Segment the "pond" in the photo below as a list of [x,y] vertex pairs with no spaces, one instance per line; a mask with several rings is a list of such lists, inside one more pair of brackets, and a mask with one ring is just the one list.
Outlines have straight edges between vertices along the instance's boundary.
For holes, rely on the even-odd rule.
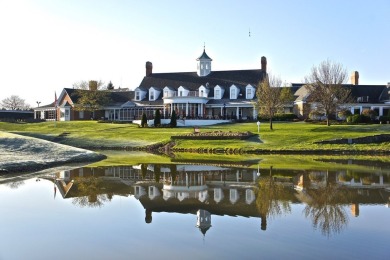
[[0,208],[1,214],[0,259],[176,259],[180,258],[193,259],[331,259],[335,258],[352,259],[389,259],[388,248],[390,240],[390,166],[381,164],[359,165],[364,168],[346,169],[344,163],[356,166],[357,162],[333,159],[331,169],[320,169],[313,166],[313,170],[300,168],[282,169],[275,167],[261,167],[262,159],[243,162],[228,162],[206,161],[202,162],[146,163],[118,166],[96,167],[65,167],[33,174],[0,176]]

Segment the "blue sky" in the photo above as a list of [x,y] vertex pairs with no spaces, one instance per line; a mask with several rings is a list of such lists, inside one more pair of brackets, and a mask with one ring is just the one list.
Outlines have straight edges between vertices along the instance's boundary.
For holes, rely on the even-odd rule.
[[327,59],[343,64],[349,73],[355,70],[360,71],[360,84],[385,84],[390,81],[390,0],[358,1],[315,1],[311,0],[271,1],[202,1],[176,1],[74,0],[0,0],[0,73],[2,82],[0,100],[14,94],[23,98],[32,106],[36,106],[36,100],[48,105],[54,98],[54,91],[58,96],[63,87],[72,87],[73,83],[82,80],[102,80],[107,83],[111,80],[114,86],[133,89],[137,87],[145,74],[145,61],[152,61],[154,72],[196,71],[196,58],[201,55],[205,42],[207,54],[213,59],[212,70],[260,69],[260,57],[267,56],[269,70],[286,82],[301,82],[313,66]]

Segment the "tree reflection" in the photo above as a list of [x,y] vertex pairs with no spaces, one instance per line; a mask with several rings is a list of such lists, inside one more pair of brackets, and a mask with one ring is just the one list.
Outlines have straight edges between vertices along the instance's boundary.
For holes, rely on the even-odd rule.
[[330,236],[334,233],[336,234],[341,232],[347,225],[349,221],[347,213],[341,202],[347,202],[350,197],[348,190],[339,186],[334,183],[330,183],[326,180],[326,185],[315,188],[309,188],[305,190],[306,195],[309,199],[304,210],[305,216],[311,218],[314,229],[319,229],[323,235]]
[[73,198],[72,204],[82,207],[102,207],[106,201],[110,200],[109,199],[106,194],[99,194],[100,188],[101,188],[102,180],[98,178],[94,177],[80,177],[75,180],[74,184],[77,186],[77,197]]
[[266,230],[267,218],[273,217],[291,212],[291,207],[289,201],[285,199],[289,192],[281,183],[275,182],[274,178],[272,175],[272,166],[271,166],[269,175],[260,177],[258,181],[258,188],[256,200],[256,205],[262,219],[261,226],[261,230]]
[[6,187],[7,186],[12,189],[17,189],[21,186],[25,184],[25,182],[23,181],[16,181],[12,182],[6,183]]

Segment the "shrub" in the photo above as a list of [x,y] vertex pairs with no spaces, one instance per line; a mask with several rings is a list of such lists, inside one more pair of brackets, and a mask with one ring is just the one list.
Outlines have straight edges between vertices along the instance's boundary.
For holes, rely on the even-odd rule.
[[358,115],[352,115],[347,118],[347,123],[355,124],[364,123],[370,123],[371,121],[372,120],[368,117],[362,114],[360,115],[356,114]]
[[[273,118],[273,121],[293,121],[299,118],[294,114],[292,113],[277,113],[279,114],[275,114]],[[270,119],[269,116],[259,115],[257,119],[260,121],[268,121]]]
[[177,125],[177,120],[175,110],[172,111],[172,112],[170,124],[171,127],[176,127]]
[[312,110],[309,114],[309,118],[313,120],[322,120],[325,115],[324,113],[317,110]]
[[390,116],[381,116],[380,118],[379,116],[379,121],[382,123],[386,124],[389,120],[390,122]]
[[361,114],[365,116],[366,118],[367,116],[370,120],[374,120],[377,115],[377,114],[374,110],[368,109],[364,109]]
[[141,127],[146,127],[147,125],[147,117],[145,113],[143,113],[141,121]]
[[338,118],[342,120],[347,120],[348,117],[352,115],[352,112],[349,110],[342,110],[338,112]]
[[154,126],[157,127],[161,125],[161,117],[160,110],[158,109],[156,109],[155,114],[154,122]]

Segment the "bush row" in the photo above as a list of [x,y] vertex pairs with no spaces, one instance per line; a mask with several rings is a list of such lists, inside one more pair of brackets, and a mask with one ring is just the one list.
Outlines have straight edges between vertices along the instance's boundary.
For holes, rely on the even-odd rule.
[[[293,121],[298,119],[298,118],[295,114],[291,113],[277,113],[279,114],[275,114],[273,118],[273,121]],[[259,115],[258,118],[258,120],[263,121],[268,121],[270,118],[267,116],[263,116]]]

